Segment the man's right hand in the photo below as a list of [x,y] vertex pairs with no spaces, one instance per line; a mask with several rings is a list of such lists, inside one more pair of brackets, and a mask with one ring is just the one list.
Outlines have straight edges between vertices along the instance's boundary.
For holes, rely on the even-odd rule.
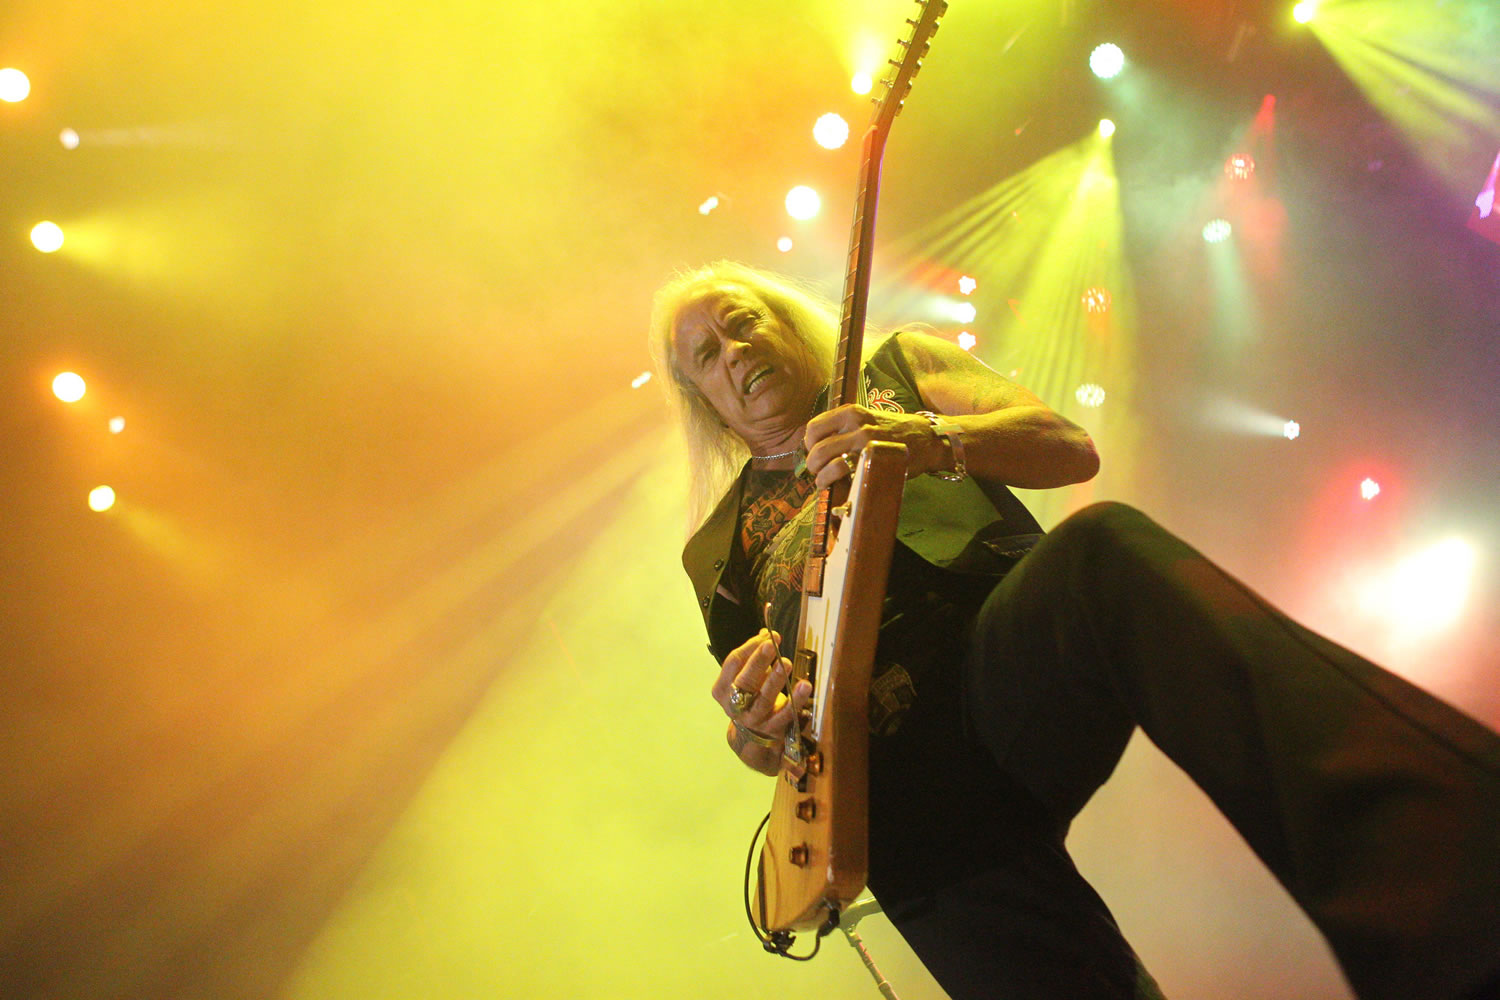
[[712,688],[712,696],[731,721],[726,734],[730,746],[745,764],[765,774],[774,775],[779,772],[782,744],[788,727],[812,696],[812,685],[806,680],[798,681],[788,696],[783,690],[792,665],[778,654],[778,635],[762,628],[759,633],[730,653],[725,659]]

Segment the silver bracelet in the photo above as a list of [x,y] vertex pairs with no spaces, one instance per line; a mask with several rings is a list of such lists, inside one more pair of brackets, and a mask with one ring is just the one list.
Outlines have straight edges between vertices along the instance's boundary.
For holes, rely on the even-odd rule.
[[931,411],[919,411],[918,415],[927,419],[938,434],[947,437],[954,459],[954,469],[950,472],[935,470],[929,474],[946,481],[959,482],[966,478],[967,474],[962,436],[963,430],[959,424]]

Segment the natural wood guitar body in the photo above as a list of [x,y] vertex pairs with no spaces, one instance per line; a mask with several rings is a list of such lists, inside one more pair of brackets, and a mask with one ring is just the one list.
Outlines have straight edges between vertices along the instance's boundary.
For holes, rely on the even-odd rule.
[[755,908],[757,921],[766,933],[819,927],[831,913],[854,901],[867,879],[868,802],[869,689],[906,468],[905,446],[877,441],[864,447],[825,562],[822,595],[804,597],[795,673],[813,680],[812,712],[788,737],[757,877]]

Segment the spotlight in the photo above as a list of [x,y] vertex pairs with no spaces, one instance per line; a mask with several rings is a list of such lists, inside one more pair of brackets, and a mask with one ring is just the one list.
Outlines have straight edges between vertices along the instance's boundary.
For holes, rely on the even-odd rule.
[[977,280],[969,276],[961,276],[958,281],[958,286],[960,293],[967,296],[971,294],[977,289]]
[[108,428],[111,434],[121,434],[125,428],[126,422],[122,416],[117,416],[110,419],[108,423]]
[[972,303],[964,302],[960,303],[951,303],[947,304],[947,310],[951,318],[961,324],[972,324],[977,319],[977,309]]
[[1205,225],[1202,232],[1204,240],[1212,244],[1222,243],[1229,239],[1232,233],[1232,227],[1228,221],[1223,219],[1214,219]]
[[1374,499],[1381,491],[1380,485],[1372,479],[1367,477],[1360,483],[1360,493],[1362,498],[1368,501]]
[[649,382],[652,377],[651,371],[645,371],[633,379],[631,383],[631,387],[636,389],[640,388]]
[[962,331],[957,336],[957,343],[964,351],[971,351],[977,345],[977,339],[973,334],[968,331]]
[[1106,398],[1105,390],[1099,385],[1092,383],[1084,383],[1078,387],[1075,393],[1075,397],[1080,404],[1086,407],[1095,408],[1100,407]]
[[1478,553],[1474,546],[1459,537],[1450,537],[1408,554],[1384,568],[1371,567],[1364,579],[1357,582],[1355,591],[1361,610],[1404,639],[1415,639],[1446,629],[1458,623],[1470,598],[1478,563]]
[[1101,314],[1108,311],[1111,303],[1111,296],[1107,289],[1097,286],[1089,288],[1084,294],[1082,300],[1087,312],[1095,314]]
[[86,392],[86,384],[84,379],[76,373],[70,372],[64,372],[59,374],[53,379],[52,388],[54,395],[63,402],[72,403],[82,399]]
[[54,252],[62,247],[64,240],[63,230],[55,224],[49,221],[44,221],[33,227],[30,234],[31,240],[36,249],[44,253]]
[[848,138],[850,130],[848,122],[838,114],[830,112],[819,117],[814,125],[813,130],[814,139],[821,147],[832,150],[842,147]]
[[116,500],[115,490],[106,485],[97,487],[90,491],[88,498],[88,504],[91,510],[98,512],[103,512],[111,509]]
[[1116,45],[1112,43],[1104,43],[1094,48],[1089,59],[1090,68],[1096,76],[1102,79],[1112,79],[1121,73],[1125,65],[1125,57],[1123,51]]
[[29,95],[31,87],[30,82],[25,73],[20,70],[12,68],[0,69],[0,99],[6,102],[15,103],[23,100]]
[[776,245],[779,252],[786,253],[791,251],[793,247],[793,242],[791,237],[783,236],[778,239]]
[[1225,174],[1235,180],[1248,180],[1255,170],[1255,160],[1248,154],[1238,153],[1229,157],[1225,164]]
[[786,210],[794,219],[803,220],[809,220],[817,215],[821,207],[821,198],[811,187],[800,185],[791,189],[786,196],[785,203]]
[[715,195],[710,197],[700,204],[698,208],[699,213],[705,216],[709,214],[719,206],[720,202],[719,198]]
[[1102,119],[1099,123],[1098,130],[1101,137],[1108,138],[1115,134],[1116,128],[1115,123],[1109,119]]
[[79,146],[81,140],[79,135],[73,128],[64,128],[59,135],[59,140],[63,147],[70,150],[75,149]]
[[1289,440],[1296,440],[1300,435],[1300,425],[1295,421],[1289,420],[1284,424],[1283,431],[1283,436]]
[[1292,14],[1295,21],[1300,24],[1308,24],[1314,17],[1316,13],[1316,4],[1310,0],[1303,0],[1293,7]]
[[854,93],[861,95],[869,94],[873,88],[874,82],[871,74],[860,72],[854,75],[851,80],[851,87]]

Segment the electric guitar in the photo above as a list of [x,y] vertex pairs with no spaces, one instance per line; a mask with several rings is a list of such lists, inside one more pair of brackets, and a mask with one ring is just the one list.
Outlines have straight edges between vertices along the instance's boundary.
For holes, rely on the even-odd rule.
[[[808,708],[788,730],[755,888],[754,920],[766,937],[767,948],[785,955],[795,930],[817,928],[821,936],[837,924],[838,914],[864,889],[868,868],[868,800],[869,688],[906,467],[905,447],[878,441],[863,448],[850,484],[840,483],[819,493],[805,575],[790,687],[805,677],[814,685]],[[862,347],[872,256],[876,200],[884,145],[947,5],[943,0],[925,0],[893,67],[866,133],[844,289],[829,407],[864,402],[861,392]]]

